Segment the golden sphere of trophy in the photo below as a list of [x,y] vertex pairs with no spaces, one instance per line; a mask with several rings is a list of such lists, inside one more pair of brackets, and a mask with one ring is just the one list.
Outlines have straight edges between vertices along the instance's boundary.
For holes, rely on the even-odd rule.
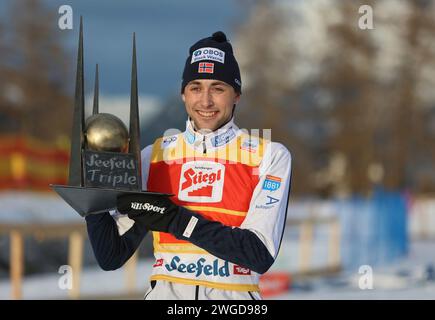
[[86,121],[85,130],[85,134],[87,146],[88,149],[94,151],[123,152],[127,152],[128,148],[129,138],[128,131],[124,123],[117,117],[111,114],[105,113],[100,113],[90,116]]

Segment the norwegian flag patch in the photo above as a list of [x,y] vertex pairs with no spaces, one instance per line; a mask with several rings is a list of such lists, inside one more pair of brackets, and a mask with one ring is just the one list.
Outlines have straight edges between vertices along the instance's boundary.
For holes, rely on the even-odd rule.
[[200,64],[199,62],[198,73],[214,73],[214,63],[205,62],[201,62]]

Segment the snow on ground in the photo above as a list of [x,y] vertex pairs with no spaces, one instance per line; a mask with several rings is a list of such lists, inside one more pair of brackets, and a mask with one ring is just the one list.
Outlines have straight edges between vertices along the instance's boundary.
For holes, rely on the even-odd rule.
[[[334,277],[312,278],[305,281],[294,281],[290,291],[269,299],[435,299],[435,242],[413,241],[410,245],[408,255],[392,264],[373,267],[373,289],[363,290],[359,289],[358,283],[361,276],[357,270],[347,270]],[[46,194],[2,192],[0,196],[0,223],[23,223],[36,222],[43,223],[78,222],[84,220],[76,213],[55,194]],[[91,297],[98,298],[110,297],[115,298],[121,298],[126,296],[125,283],[125,269],[107,272],[96,266],[84,268],[81,280],[81,293],[83,298]],[[60,289],[58,283],[63,274],[55,273],[27,276],[23,281],[23,299],[68,299],[68,291]],[[296,241],[297,237],[297,232],[288,228],[279,257],[272,270],[284,269],[291,272],[298,269],[299,247]],[[408,231],[411,236],[422,234],[426,235],[433,234],[434,228],[427,228],[433,225],[435,214],[435,207],[431,204],[430,210],[422,208],[412,211],[409,218],[411,227]],[[151,258],[138,261],[136,290],[134,297],[140,299],[145,293],[148,287],[148,279],[154,262]],[[319,266],[327,260],[326,256],[327,242],[322,234],[322,230],[318,230],[318,235],[312,249],[312,266]],[[11,289],[9,279],[1,279],[0,284],[0,299],[9,299]],[[298,203],[293,203],[292,217],[298,217]],[[328,216],[327,205],[323,211],[317,207],[312,209]],[[301,204],[300,211],[302,217],[307,211],[307,207]],[[425,227],[424,232],[420,232],[421,227]]]
[[[126,288],[126,273],[124,268],[113,271],[104,271],[97,266],[83,269],[80,282],[80,293],[83,298],[89,298],[120,297],[127,295]],[[64,273],[54,273],[50,274],[36,275],[25,277],[22,286],[23,299],[33,300],[34,299],[69,299],[68,289],[61,289],[58,283],[61,282]],[[143,259],[138,261],[136,273],[137,275],[136,290],[135,294],[139,297],[144,296],[148,286],[148,279],[155,259]],[[0,281],[0,300],[10,299],[10,295],[11,289],[9,279]]]
[[359,274],[359,269],[352,272],[344,272],[339,275],[320,278],[315,278],[305,281],[295,282],[289,292],[278,296],[271,297],[268,299],[291,300],[297,300],[301,299],[310,300],[324,299],[328,300],[343,299],[356,299],[360,300],[371,299],[407,299],[411,300],[416,299],[435,299],[435,242],[413,241],[410,245],[410,249],[407,256],[390,265],[381,266],[372,268],[373,274],[373,288],[364,290],[359,288],[359,284],[362,274]]
[[[435,267],[435,242],[412,242],[408,256],[393,264],[380,267],[373,267],[373,289],[360,290],[358,286],[360,275],[356,269],[352,272],[344,272],[334,277],[311,278],[305,281],[294,281],[290,291],[277,296],[267,297],[267,299],[286,300],[294,300],[305,299],[309,300],[324,299],[328,300],[343,299],[435,299],[435,276],[433,268]],[[126,274],[124,268],[114,271],[106,272],[97,267],[84,268],[81,280],[81,292],[82,298],[125,298],[127,294],[125,288]],[[26,277],[23,283],[23,299],[68,299],[68,291],[59,289],[58,282],[62,275],[57,273]],[[138,261],[136,291],[133,296],[137,300],[142,298],[148,287],[148,279],[151,273],[153,259],[143,259]],[[7,279],[0,282],[0,299],[10,299],[10,283]]]
[[83,221],[83,218],[77,213],[57,195],[55,193],[41,192],[26,192],[4,191],[0,193],[0,223],[24,223],[29,224],[34,222],[41,223],[71,223]]

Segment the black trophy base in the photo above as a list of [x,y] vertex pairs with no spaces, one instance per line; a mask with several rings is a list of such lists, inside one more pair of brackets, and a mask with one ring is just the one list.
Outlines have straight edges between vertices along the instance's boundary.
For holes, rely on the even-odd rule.
[[83,187],[59,185],[50,185],[63,199],[66,202],[83,217],[84,217],[90,214],[96,214],[116,209],[116,201],[118,196],[124,194],[133,193],[173,196],[170,194],[141,191],[133,191],[114,189],[90,187]]

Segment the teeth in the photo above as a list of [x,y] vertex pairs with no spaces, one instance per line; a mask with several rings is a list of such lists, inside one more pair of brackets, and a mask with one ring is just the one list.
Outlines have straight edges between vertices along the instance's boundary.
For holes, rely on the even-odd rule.
[[210,112],[198,111],[199,114],[204,117],[212,117],[218,112]]

